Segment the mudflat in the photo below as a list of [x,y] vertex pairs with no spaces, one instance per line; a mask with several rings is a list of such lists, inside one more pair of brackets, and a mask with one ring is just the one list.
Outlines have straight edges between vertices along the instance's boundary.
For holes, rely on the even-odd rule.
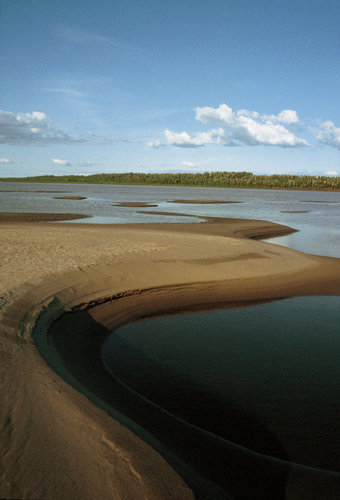
[[232,498],[267,499],[337,499],[340,485],[339,474],[315,470],[263,456],[211,436],[174,418],[108,377],[100,361],[100,346],[110,329],[139,317],[185,307],[206,308],[209,304],[273,299],[297,295],[340,294],[340,259],[313,256],[253,239],[291,232],[290,228],[263,221],[224,219],[212,219],[204,223],[180,224],[106,225],[47,223],[37,216],[35,221],[17,215],[15,220],[2,214],[0,218],[1,245],[0,303],[1,307],[0,344],[0,453],[0,498],[78,499],[228,499]]

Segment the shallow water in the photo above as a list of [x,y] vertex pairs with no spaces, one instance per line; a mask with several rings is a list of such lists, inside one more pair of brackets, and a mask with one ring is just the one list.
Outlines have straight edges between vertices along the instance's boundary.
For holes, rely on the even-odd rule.
[[[326,192],[242,189],[159,186],[142,186],[71,184],[0,183],[0,212],[14,212],[81,213],[92,216],[92,219],[84,219],[84,223],[140,223],[200,222],[200,219],[174,216],[152,215],[143,213],[147,211],[178,213],[203,216],[227,217],[266,220],[287,225],[300,231],[288,236],[270,239],[270,243],[276,243],[309,253],[340,257],[340,229],[339,224],[340,192]],[[212,200],[229,201],[238,203],[204,205],[194,204],[168,203],[172,200],[190,200]],[[158,205],[150,208],[120,207],[114,205],[121,202],[142,202]],[[68,200],[54,199],[60,196],[85,196],[85,200]]]
[[141,321],[126,325],[114,331],[103,346],[103,360],[114,375],[130,387],[169,411],[196,425],[256,451],[318,468],[340,471],[339,437],[340,381],[340,297],[300,297],[246,307],[170,316]]

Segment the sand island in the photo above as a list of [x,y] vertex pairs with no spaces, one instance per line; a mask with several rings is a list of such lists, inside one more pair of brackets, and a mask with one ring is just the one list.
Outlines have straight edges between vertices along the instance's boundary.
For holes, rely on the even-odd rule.
[[[340,259],[313,256],[253,239],[289,233],[291,228],[264,221],[229,219],[211,219],[205,223],[181,224],[105,225],[49,223],[38,214],[34,217],[1,215],[0,219],[1,243],[0,304],[1,308],[0,339],[0,498],[53,499],[193,500],[208,500],[245,498],[267,500],[337,499],[340,488],[340,475],[261,455],[214,437],[175,418],[136,395],[108,377],[100,363],[100,347],[109,330],[137,318],[180,308],[205,308],[214,303],[238,303],[303,295],[340,295]],[[58,221],[57,213],[51,220]]]

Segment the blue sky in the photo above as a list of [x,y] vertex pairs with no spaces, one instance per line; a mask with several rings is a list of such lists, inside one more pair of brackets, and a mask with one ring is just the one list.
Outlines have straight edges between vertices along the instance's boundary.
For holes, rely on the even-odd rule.
[[340,0],[334,0],[79,0],[2,0],[0,28],[0,177],[48,174],[89,174],[107,172],[167,172],[248,171],[258,174],[279,174],[340,175]]

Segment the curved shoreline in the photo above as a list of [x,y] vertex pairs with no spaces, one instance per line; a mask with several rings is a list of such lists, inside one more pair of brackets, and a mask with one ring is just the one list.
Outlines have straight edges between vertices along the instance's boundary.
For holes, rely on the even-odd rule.
[[[166,463],[159,453],[191,484],[210,494],[209,498],[233,498],[233,491],[242,486],[240,477],[228,477],[229,495],[199,477],[190,466],[186,453],[193,455],[191,446],[186,447],[183,458],[176,456],[185,443],[179,442],[171,449],[175,433],[170,436],[152,410],[149,416],[142,402],[140,408],[125,395],[120,405],[101,404],[101,395],[94,392],[100,385],[93,349],[99,346],[111,324],[121,324],[137,316],[184,305],[189,307],[207,303],[276,298],[295,295],[340,294],[340,260],[311,256],[265,243],[236,239],[230,235],[250,234],[277,231],[280,226],[260,221],[225,221],[219,224],[156,224],[146,227],[132,225],[128,227],[75,225],[71,228],[56,223],[51,227],[43,223],[6,225],[7,230],[24,235],[27,229],[38,243],[73,241],[64,253],[72,257],[59,275],[46,275],[58,268],[58,251],[50,263],[42,270],[40,282],[19,285],[19,291],[12,292],[16,299],[5,305],[1,329],[2,356],[7,372],[3,373],[0,388],[4,401],[0,416],[7,424],[1,432],[2,446],[5,450],[3,477],[8,478],[0,487],[0,495],[6,498],[10,494],[19,498],[25,488],[39,498],[111,498],[115,487],[121,498],[153,498],[194,498],[180,478]],[[276,498],[302,499],[308,488],[309,498],[335,499],[339,486],[338,475],[326,474],[330,478],[329,491],[319,494],[325,484],[324,475],[297,467],[285,466]],[[74,341],[87,361],[82,368],[65,343],[56,350],[46,332],[53,326],[60,325],[67,310],[82,329],[75,328]],[[32,343],[32,328],[40,351],[61,377],[45,364]],[[38,481],[28,477],[31,467],[38,467],[42,475]],[[89,255],[77,254],[81,243],[88,248],[92,241],[92,251]],[[84,334],[84,329],[95,324],[98,337]],[[149,432],[132,421],[149,419]],[[107,248],[98,249],[93,240],[101,241],[106,238]],[[131,418],[124,416],[125,405],[130,405],[134,413]],[[215,483],[217,471],[213,466],[208,476]],[[253,479],[258,484],[260,469],[256,464]],[[50,453],[52,442],[57,451],[63,442],[62,452]],[[207,463],[202,462],[198,474],[203,474]],[[71,475],[73,484],[64,481],[65,474]],[[30,432],[22,452],[25,430]],[[103,467],[106,472],[99,488],[97,479],[103,475]],[[125,425],[142,437],[142,441],[128,430]],[[215,454],[221,453],[220,445],[215,444]],[[19,471],[13,462],[20,456]],[[88,369],[92,358],[94,364],[92,374]],[[168,424],[163,411],[159,408],[156,413],[163,416]],[[242,450],[240,462],[247,464]],[[265,486],[269,476],[265,474],[262,481]],[[108,417],[105,411],[112,411],[114,418]],[[20,408],[26,408],[26,414],[18,412]],[[94,468],[93,458],[101,466]],[[107,252],[115,244],[115,251]]]

